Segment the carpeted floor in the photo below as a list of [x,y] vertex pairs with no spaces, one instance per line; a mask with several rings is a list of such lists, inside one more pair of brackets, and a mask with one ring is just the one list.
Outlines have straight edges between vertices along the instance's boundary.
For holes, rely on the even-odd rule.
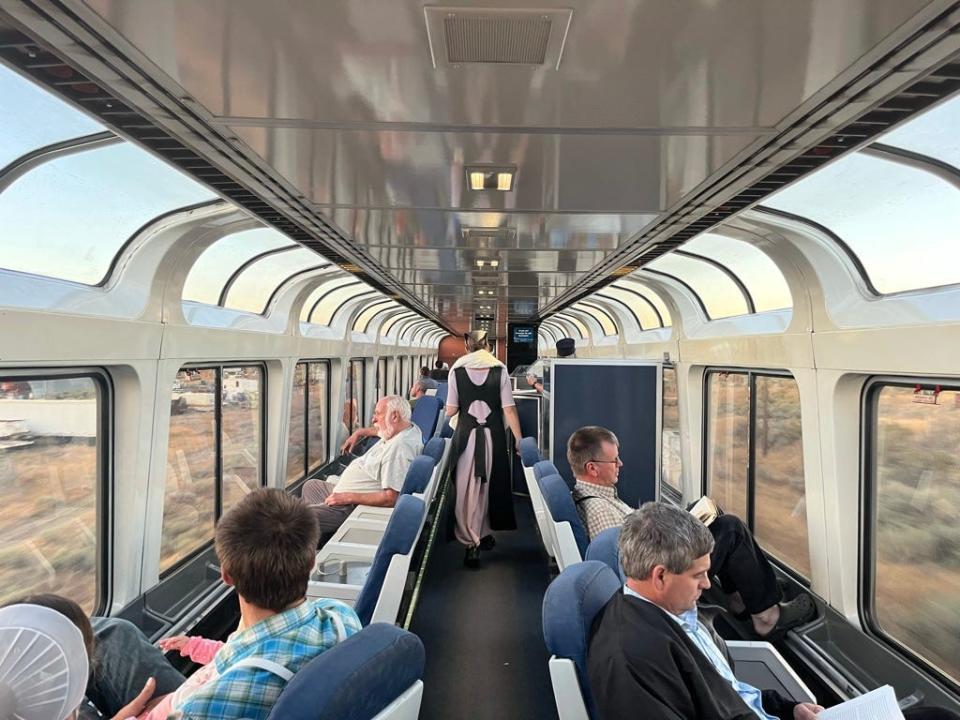
[[411,628],[423,640],[426,650],[425,690],[420,720],[446,720],[462,718],[481,720],[551,720],[557,718],[547,664],[549,657],[542,639],[541,602],[549,580],[546,557],[536,531],[530,500],[517,496],[515,504],[519,530],[496,533],[497,547],[483,554],[481,570],[468,570],[462,566],[463,548],[456,542],[446,542],[441,531],[431,556]]

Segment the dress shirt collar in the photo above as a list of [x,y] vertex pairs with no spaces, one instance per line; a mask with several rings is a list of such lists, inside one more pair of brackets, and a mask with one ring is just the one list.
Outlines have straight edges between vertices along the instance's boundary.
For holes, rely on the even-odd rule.
[[619,500],[615,486],[606,486],[590,483],[577,478],[576,486],[582,493],[586,494],[620,501]]

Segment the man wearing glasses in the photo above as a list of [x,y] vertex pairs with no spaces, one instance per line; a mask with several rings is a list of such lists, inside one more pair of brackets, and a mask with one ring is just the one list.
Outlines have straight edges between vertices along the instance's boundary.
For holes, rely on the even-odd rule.
[[[775,639],[788,629],[812,620],[816,612],[812,600],[803,593],[790,602],[782,602],[782,594],[771,565],[742,520],[730,514],[723,514],[708,525],[715,542],[711,557],[711,572],[717,576],[723,589],[730,594],[730,609],[743,619],[750,618],[756,635],[765,639]],[[572,492],[578,512],[591,541],[604,529],[622,526],[624,518],[635,510],[618,498],[616,488],[622,463],[619,457],[619,442],[613,432],[600,426],[586,426],[575,431],[567,442],[567,459],[577,482]]]

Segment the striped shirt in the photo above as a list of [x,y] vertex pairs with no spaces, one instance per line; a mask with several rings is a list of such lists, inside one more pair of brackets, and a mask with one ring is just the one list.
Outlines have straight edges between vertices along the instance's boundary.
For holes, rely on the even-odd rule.
[[294,674],[308,661],[360,629],[361,625],[354,611],[349,606],[334,600],[320,599],[306,602],[232,634],[205,670],[210,669],[210,678],[183,698],[178,695],[190,685],[189,681],[174,694],[173,707],[175,717],[178,710],[184,720],[201,720],[226,718],[265,719],[286,684],[284,679],[264,669],[249,666],[230,669],[237,663],[248,658],[259,658],[279,664]]
[[578,513],[591,541],[601,532],[606,529],[621,526],[626,516],[635,510],[619,499],[614,486],[602,486],[577,480],[572,492],[573,497]]

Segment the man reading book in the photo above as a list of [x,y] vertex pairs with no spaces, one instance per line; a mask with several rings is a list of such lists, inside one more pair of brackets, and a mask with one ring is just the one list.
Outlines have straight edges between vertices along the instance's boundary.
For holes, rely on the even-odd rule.
[[[712,571],[719,579],[724,590],[730,594],[731,609],[738,614],[749,615],[755,632],[762,638],[775,637],[789,629],[812,619],[816,609],[808,596],[802,595],[789,602],[784,602],[772,567],[745,524],[735,516],[724,513],[708,524],[714,543],[711,558]],[[622,463],[619,458],[619,441],[610,430],[597,426],[586,426],[575,431],[568,440],[567,458],[576,479],[573,496],[578,512],[591,540],[603,530],[621,525],[625,517],[634,510],[617,497],[616,488]]]

